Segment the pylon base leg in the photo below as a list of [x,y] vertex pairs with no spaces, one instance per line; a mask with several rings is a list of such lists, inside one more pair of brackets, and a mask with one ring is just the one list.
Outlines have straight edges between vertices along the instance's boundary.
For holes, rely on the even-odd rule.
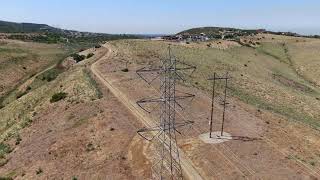
[[212,138],[209,137],[209,133],[201,134],[199,137],[199,139],[203,141],[204,143],[211,144],[217,144],[225,142],[232,140],[232,135],[230,133],[224,132],[223,131],[223,136],[221,136],[221,131],[216,131],[218,132],[212,132]]

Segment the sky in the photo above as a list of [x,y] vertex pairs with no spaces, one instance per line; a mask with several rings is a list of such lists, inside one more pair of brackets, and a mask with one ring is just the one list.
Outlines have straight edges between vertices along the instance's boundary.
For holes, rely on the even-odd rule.
[[262,28],[277,31],[291,31],[303,34],[320,34],[320,0],[314,0],[225,0],[112,0],[17,0],[5,0],[1,2],[0,11],[0,20],[19,22],[29,22],[46,24],[61,28],[83,31],[119,34],[125,33],[128,34],[173,34],[189,28],[197,27],[210,26],[245,28],[249,29],[256,28]]

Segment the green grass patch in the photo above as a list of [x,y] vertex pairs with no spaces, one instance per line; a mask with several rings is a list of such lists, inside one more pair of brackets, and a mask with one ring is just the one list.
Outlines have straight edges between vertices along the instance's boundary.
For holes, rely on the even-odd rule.
[[283,44],[269,43],[264,43],[259,47],[255,49],[260,53],[271,57],[283,63],[290,64],[290,62],[287,56],[287,54],[285,46]]
[[14,48],[0,47],[0,53],[27,53],[28,51],[22,49]]
[[10,177],[6,177],[0,176],[0,180],[12,180],[14,179]]
[[88,70],[84,70],[85,78],[88,80],[92,87],[94,87],[96,93],[96,97],[99,99],[101,99],[103,96],[103,94],[100,89],[97,83],[94,78],[93,78]]

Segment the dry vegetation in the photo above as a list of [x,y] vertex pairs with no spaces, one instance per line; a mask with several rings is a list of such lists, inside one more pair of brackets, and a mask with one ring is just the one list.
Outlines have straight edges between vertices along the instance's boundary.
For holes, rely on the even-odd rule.
[[[134,119],[106,89],[100,87],[88,68],[90,64],[104,55],[107,51],[102,47],[96,50],[90,49],[80,52],[81,56],[91,54],[89,58],[78,63],[68,63],[62,62],[57,66],[53,66],[26,80],[20,80],[15,91],[24,93],[17,98],[15,93],[10,93],[5,99],[6,105],[0,109],[0,178],[29,179],[40,179],[71,178],[86,179],[90,178],[99,179],[111,178],[122,179],[132,179],[133,175],[132,170],[142,165],[145,161],[132,167],[128,162],[129,147],[136,148],[135,144],[130,145],[132,140],[136,135],[135,131],[139,124],[125,121]],[[68,57],[65,61],[73,61]],[[139,157],[144,158],[142,153]],[[116,151],[113,147],[118,147]],[[52,59],[51,63],[56,62]]]
[[0,95],[2,96],[7,93],[15,87],[20,83],[28,79],[32,76],[36,74],[41,70],[45,69],[45,68],[55,64],[60,60],[63,59],[63,55],[66,54],[66,50],[59,45],[52,45],[36,43],[16,41],[12,40],[0,40],[0,82],[1,80],[0,89]]
[[[231,88],[231,94],[246,103],[256,106],[258,108],[267,110],[286,117],[291,120],[302,122],[316,129],[320,129],[320,114],[318,110],[320,107],[320,90],[318,85],[319,81],[319,71],[316,65],[318,62],[318,53],[317,49],[320,44],[320,40],[266,35],[263,39],[259,37],[261,45],[255,48],[242,46],[238,47],[236,46],[222,50],[219,48],[210,47],[204,48],[205,44],[194,44],[186,47],[179,44],[173,44],[173,48],[177,57],[189,63],[197,66],[198,70],[191,79],[192,83],[191,85],[200,89],[209,90],[210,87],[206,79],[211,76],[213,72],[224,73],[229,70],[233,77]],[[165,57],[168,43],[152,41],[123,41],[114,45],[119,49],[125,49],[132,54],[125,55],[131,58],[136,57],[140,59],[134,59],[139,65],[145,61],[149,61],[157,57]]]
[[[112,42],[110,46],[115,54],[108,60],[101,62],[101,71],[117,88],[134,102],[144,97],[154,97],[155,93],[153,88],[144,84],[135,74],[135,70],[147,65],[158,66],[159,59],[167,56],[167,48],[170,43],[175,54],[180,59],[197,67],[197,71],[188,79],[187,83],[181,83],[181,88],[198,95],[185,115],[190,120],[194,120],[196,124],[192,130],[186,130],[180,138],[180,146],[192,161],[201,175],[206,178],[213,177],[220,179],[272,178],[279,179],[310,179],[319,177],[320,153],[319,130],[320,126],[318,110],[320,106],[319,96],[320,91],[314,80],[308,78],[308,71],[300,71],[304,68],[299,61],[312,61],[303,59],[296,53],[306,53],[305,48],[316,49],[320,41],[316,39],[299,38],[270,35],[259,35],[255,37],[248,37],[247,42],[253,41],[259,42],[257,46],[252,47],[246,46],[235,46],[227,48],[209,47],[205,44],[197,43],[188,45],[170,42],[134,40],[125,40]],[[230,101],[232,105],[228,111],[226,130],[240,139],[215,146],[205,144],[198,139],[199,134],[207,132],[207,126],[209,114],[210,98],[209,94],[211,85],[206,79],[211,76],[213,72],[224,73],[230,71],[233,77],[230,90]],[[307,54],[306,57],[317,60],[316,52]],[[217,108],[215,118],[216,122],[221,114],[221,109]],[[319,70],[315,69],[309,73],[318,74]],[[121,71],[127,64],[128,72]],[[217,122],[216,131],[221,123]]]

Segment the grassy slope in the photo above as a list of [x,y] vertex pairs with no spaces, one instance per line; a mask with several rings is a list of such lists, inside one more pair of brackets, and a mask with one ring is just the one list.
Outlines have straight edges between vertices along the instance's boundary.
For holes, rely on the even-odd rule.
[[0,121],[0,141],[4,141],[16,136],[18,134],[18,130],[25,127],[29,125],[32,121],[33,116],[40,110],[42,106],[48,105],[50,99],[55,93],[60,92],[67,92],[68,96],[67,101],[74,102],[82,100],[91,100],[99,97],[99,92],[96,88],[88,74],[84,69],[84,67],[80,67],[74,69],[67,72],[62,73],[57,79],[51,82],[44,82],[43,85],[31,91],[27,94],[17,100],[12,102],[2,109],[0,111],[0,116],[2,117]]
[[[272,36],[274,40],[268,39],[262,42],[262,45],[257,49],[246,47],[237,47],[225,50],[221,50],[210,48],[205,49],[201,48],[189,48],[184,46],[176,45],[173,48],[177,57],[191,64],[197,65],[198,69],[191,79],[192,85],[208,91],[211,87],[206,80],[208,77],[212,76],[213,72],[224,73],[229,70],[232,74],[233,78],[231,85],[231,93],[235,97],[258,108],[266,109],[284,116],[292,120],[303,122],[318,129],[320,129],[319,114],[320,101],[315,98],[320,97],[320,89],[312,83],[319,80],[312,75],[320,74],[318,68],[308,64],[312,61],[314,63],[319,63],[314,61],[317,57],[315,51],[319,46],[320,40],[306,39],[302,45],[293,38],[277,36]],[[120,41],[114,44],[122,49],[127,49],[126,51],[133,55],[135,61],[139,63],[146,62],[149,58],[156,60],[155,56],[160,56],[164,57],[166,54],[167,43],[150,41]],[[311,49],[315,52],[306,55]],[[306,67],[313,70],[307,71]],[[275,79],[273,73],[277,75]]]
[[[31,79],[38,73],[48,68],[57,64],[63,60],[68,56],[73,53],[79,51],[79,49],[88,48],[90,43],[74,44],[50,44],[30,42],[26,42],[11,40],[0,41],[0,79],[2,83],[0,85],[0,106],[2,107],[14,100],[18,97],[26,93],[26,87],[18,88],[22,84]],[[58,69],[54,68],[49,71],[45,72],[48,74],[58,74],[62,72]],[[35,88],[43,83],[41,82],[37,81],[29,87]]]
[[[16,98],[16,95],[19,90],[24,84],[17,86],[5,99],[7,104],[2,108],[0,110],[0,167],[6,164],[9,160],[5,154],[12,151],[4,152],[4,147],[8,147],[12,149],[19,144],[16,142],[21,141],[20,130],[31,125],[38,112],[53,105],[50,100],[54,94],[61,92],[67,93],[66,101],[70,104],[77,104],[81,102],[89,102],[101,98],[102,95],[97,86],[97,85],[86,68],[86,64],[91,63],[89,62],[95,58],[91,58],[69,69],[60,69],[55,66],[44,71],[34,78],[30,78],[27,83],[30,88],[30,90],[25,91],[25,94],[19,98]],[[47,77],[47,74],[54,74],[55,78],[50,81],[41,77]]]
[[30,43],[15,41],[2,41],[0,44],[0,70],[1,90],[0,95],[5,94],[12,89],[18,84],[24,80],[44,69],[56,63],[60,60],[67,54],[67,50],[59,45],[51,45],[36,43]]

